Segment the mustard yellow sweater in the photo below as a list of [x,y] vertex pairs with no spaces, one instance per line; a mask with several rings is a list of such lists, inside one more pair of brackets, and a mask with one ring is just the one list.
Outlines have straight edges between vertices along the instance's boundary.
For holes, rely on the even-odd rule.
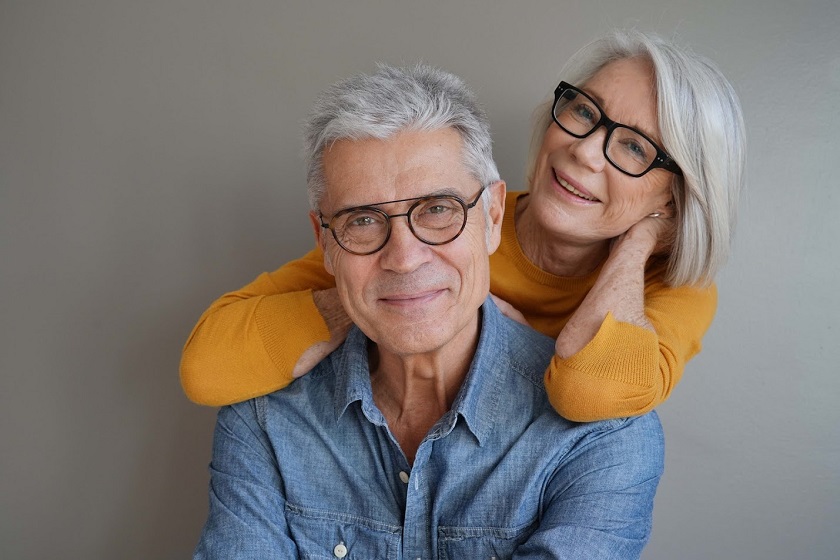
[[[204,312],[185,345],[181,363],[181,382],[187,396],[196,403],[217,406],[245,400],[281,389],[292,381],[291,373],[301,353],[315,343],[329,340],[329,332],[312,299],[311,291],[334,287],[334,278],[324,270],[322,252],[318,248],[270,273],[263,273],[243,289],[223,295]],[[686,362],[700,351],[702,338],[713,319],[717,301],[716,288],[670,287],[663,283],[664,267],[651,265],[645,275],[645,313],[657,332],[618,321],[608,314],[594,338],[576,354],[566,359],[555,356],[546,373],[546,388],[553,405],[560,414],[573,421],[587,421],[644,414],[665,400],[681,377]],[[535,329],[555,338],[592,287],[600,269],[584,277],[558,277],[541,270],[527,260],[518,243],[513,222],[517,198],[524,193],[508,192],[500,247],[491,257],[491,291],[520,310]]]

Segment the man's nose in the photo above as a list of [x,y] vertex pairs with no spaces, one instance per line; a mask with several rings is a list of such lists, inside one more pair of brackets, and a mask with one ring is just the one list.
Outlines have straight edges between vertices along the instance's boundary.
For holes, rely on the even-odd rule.
[[392,216],[390,237],[381,251],[380,263],[383,268],[400,273],[405,273],[414,271],[421,265],[429,261],[432,254],[432,247],[418,239],[411,230],[406,216]]

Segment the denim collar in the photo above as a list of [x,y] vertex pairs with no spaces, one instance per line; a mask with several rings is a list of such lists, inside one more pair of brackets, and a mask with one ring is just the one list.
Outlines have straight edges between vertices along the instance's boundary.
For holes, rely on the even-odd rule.
[[[502,376],[511,374],[507,348],[509,337],[504,335],[508,330],[506,321],[489,296],[481,308],[481,330],[476,352],[463,384],[456,397],[451,410],[445,414],[432,430],[438,430],[441,437],[453,429],[458,416],[462,417],[480,445],[493,430],[497,419],[504,384]],[[370,341],[355,325],[349,333],[345,343],[330,357],[336,377],[335,406],[335,418],[337,422],[352,402],[360,401],[363,412],[372,423],[383,426],[387,424],[384,417],[374,403],[371,386],[367,348]]]

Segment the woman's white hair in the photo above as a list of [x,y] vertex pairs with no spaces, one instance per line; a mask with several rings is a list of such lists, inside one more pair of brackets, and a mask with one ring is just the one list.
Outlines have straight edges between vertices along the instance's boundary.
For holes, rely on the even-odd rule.
[[[587,45],[571,57],[561,72],[562,79],[581,87],[605,65],[619,59],[640,57],[650,62],[654,70],[659,126],[663,148],[681,168],[683,176],[674,175],[672,190],[677,230],[668,258],[666,281],[671,285],[709,285],[728,257],[734,232],[738,203],[744,180],[746,149],[745,127],[739,100],[731,84],[711,61],[660,37],[634,30],[616,30]],[[552,97],[539,105],[534,114],[534,124],[528,161],[528,182],[533,180],[535,161],[547,129],[553,122],[551,117]]]

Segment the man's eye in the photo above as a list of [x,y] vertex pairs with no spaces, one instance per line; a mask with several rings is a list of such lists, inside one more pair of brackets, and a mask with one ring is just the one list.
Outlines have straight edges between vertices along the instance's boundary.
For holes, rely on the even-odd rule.
[[351,227],[360,227],[373,225],[377,222],[372,216],[366,215],[355,217],[348,221],[347,225]]
[[424,212],[431,214],[443,214],[451,211],[453,209],[449,206],[445,205],[434,205],[426,208]]

